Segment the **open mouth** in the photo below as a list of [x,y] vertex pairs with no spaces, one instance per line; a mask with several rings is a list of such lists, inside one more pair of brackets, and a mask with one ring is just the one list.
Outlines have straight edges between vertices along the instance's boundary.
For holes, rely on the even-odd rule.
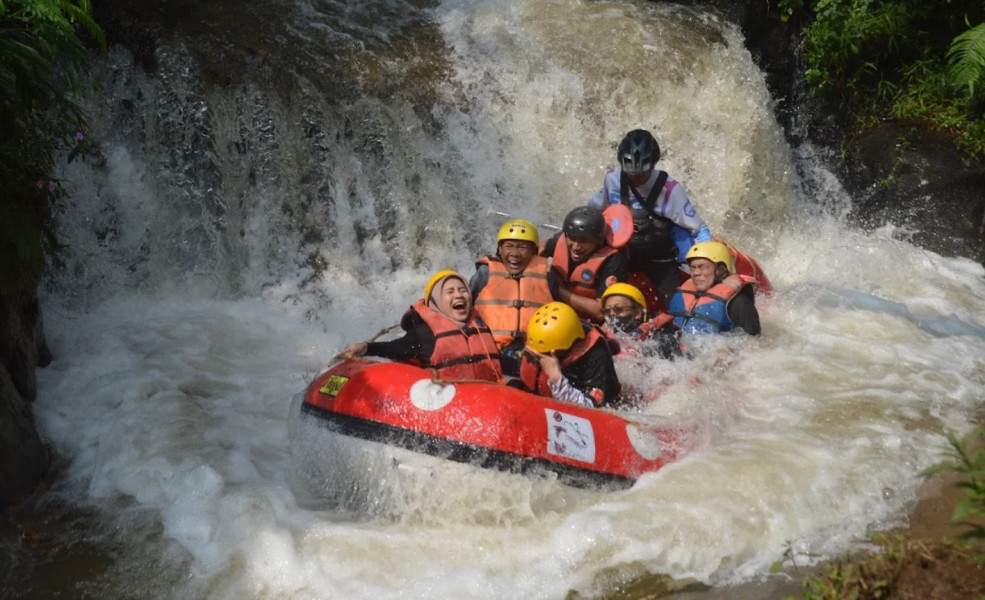
[[454,300],[451,305],[452,309],[456,311],[460,311],[464,312],[468,310],[468,302],[464,299],[460,299],[458,300]]

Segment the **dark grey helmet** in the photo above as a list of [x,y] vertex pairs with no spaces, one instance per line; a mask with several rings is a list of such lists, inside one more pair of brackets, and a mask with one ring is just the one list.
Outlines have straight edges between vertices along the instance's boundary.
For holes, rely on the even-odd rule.
[[650,132],[642,129],[637,129],[628,132],[619,145],[617,153],[617,159],[623,171],[632,174],[645,173],[653,169],[660,157],[660,149],[657,142]]
[[570,211],[566,217],[563,224],[563,231],[566,236],[571,237],[595,237],[601,239],[604,237],[606,224],[601,210],[597,208],[585,206],[580,206]]

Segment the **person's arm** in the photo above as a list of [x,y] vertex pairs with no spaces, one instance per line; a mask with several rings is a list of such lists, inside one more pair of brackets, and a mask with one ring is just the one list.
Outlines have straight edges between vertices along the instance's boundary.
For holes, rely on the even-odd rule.
[[539,254],[541,256],[549,258],[552,257],[555,251],[556,245],[561,234],[559,231],[546,241],[544,245]]
[[591,298],[579,295],[563,287],[558,290],[561,301],[571,306],[576,312],[581,319],[589,320],[595,323],[600,323],[604,322],[604,315],[601,309],[601,304],[597,298]]
[[611,204],[621,201],[619,181],[620,181],[620,171],[617,167],[607,171],[603,178],[603,185],[588,201],[587,206],[596,208],[603,210]]
[[340,357],[349,360],[366,355],[381,357],[403,362],[415,361],[423,364],[429,360],[434,350],[435,340],[433,334],[428,326],[422,322],[417,324],[402,337],[395,340],[382,342],[360,342],[349,345],[340,353]]
[[[650,328],[649,335],[642,343],[643,350],[645,356],[651,356],[658,355],[665,359],[673,359],[683,355],[680,340],[680,330],[672,321],[659,328]],[[642,326],[646,327],[647,323]]]
[[621,386],[615,368],[612,356],[603,344],[597,344],[586,355],[565,370],[565,377],[570,381],[571,385],[579,390],[581,394],[590,399],[594,406],[605,406],[617,401],[621,390]]
[[469,286],[472,297],[474,301],[487,284],[489,277],[489,267],[485,264],[477,265],[476,272],[469,281]]
[[726,307],[729,318],[736,327],[741,329],[747,334],[756,336],[761,334],[761,326],[758,311],[755,305],[754,294],[754,290],[752,285],[745,285],[739,293],[730,300]]
[[598,276],[597,297],[600,298],[608,287],[613,284],[619,282],[627,282],[629,277],[628,261],[624,250],[612,255],[605,260],[599,269]]
[[588,200],[587,206],[604,210],[607,204],[607,190],[603,184],[603,187],[596,191],[594,195]]
[[588,407],[594,407],[596,406],[592,399],[586,395],[573,385],[566,377],[562,376],[556,384],[553,380],[548,380],[548,385],[554,398],[561,401]]
[[544,354],[529,350],[528,351],[538,359],[540,367],[547,378],[547,383],[552,395],[555,399],[573,404],[591,407],[595,406],[593,400],[572,384],[568,378],[562,373],[559,360],[554,352]]
[[663,216],[669,219],[682,228],[687,230],[696,242],[713,241],[709,228],[689,199],[682,185],[678,181],[671,191],[670,196],[664,206]]
[[555,271],[549,270],[547,274],[547,283],[552,299],[558,301],[563,301],[561,297],[561,287],[558,282],[558,277]]

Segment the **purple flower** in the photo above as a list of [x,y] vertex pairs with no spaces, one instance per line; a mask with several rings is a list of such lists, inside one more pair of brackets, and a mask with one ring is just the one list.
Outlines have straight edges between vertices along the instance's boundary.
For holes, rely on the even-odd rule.
[[36,183],[36,186],[38,190],[43,189],[44,185],[42,181],[40,180],[39,179]]
[[85,139],[83,133],[80,131],[75,133],[75,138],[77,141],[81,141]]
[[49,181],[48,185],[48,189],[50,192],[54,192],[56,188],[56,185],[54,181]]

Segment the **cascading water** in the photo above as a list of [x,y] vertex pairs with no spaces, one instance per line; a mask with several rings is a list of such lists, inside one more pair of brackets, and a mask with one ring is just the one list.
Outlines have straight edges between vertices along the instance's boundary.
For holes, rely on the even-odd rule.
[[[45,285],[46,331],[57,360],[39,373],[38,424],[64,463],[62,477],[40,506],[73,506],[58,543],[65,548],[95,544],[106,561],[73,589],[91,597],[186,598],[558,598],[606,594],[629,580],[650,575],[717,586],[766,578],[774,562],[793,556],[801,565],[843,552],[873,529],[902,523],[915,499],[921,470],[939,461],[944,431],[967,431],[985,378],[985,285],[980,264],[923,252],[890,227],[864,234],[844,224],[845,194],[805,148],[789,149],[772,114],[770,97],[734,26],[673,5],[562,0],[448,0],[429,7],[394,0],[359,4],[309,0],[287,5],[244,6],[229,25],[254,41],[227,45],[214,31],[160,45],[148,71],[120,48],[98,62],[101,91],[89,103],[98,156],[64,170],[75,192],[59,230],[67,246]],[[559,486],[543,490],[524,478],[481,473],[466,486],[437,477],[377,518],[334,509],[302,484],[292,452],[290,399],[342,347],[395,322],[434,269],[453,267],[471,275],[473,259],[491,248],[501,211],[550,225],[597,189],[623,132],[638,126],[653,130],[665,151],[660,166],[681,181],[714,232],[726,235],[762,263],[777,291],[760,302],[762,338],[706,341],[701,357],[732,350],[727,369],[704,358],[625,375],[640,384],[668,385],[654,413],[701,423],[706,441],[679,461],[623,492],[575,497]]]

